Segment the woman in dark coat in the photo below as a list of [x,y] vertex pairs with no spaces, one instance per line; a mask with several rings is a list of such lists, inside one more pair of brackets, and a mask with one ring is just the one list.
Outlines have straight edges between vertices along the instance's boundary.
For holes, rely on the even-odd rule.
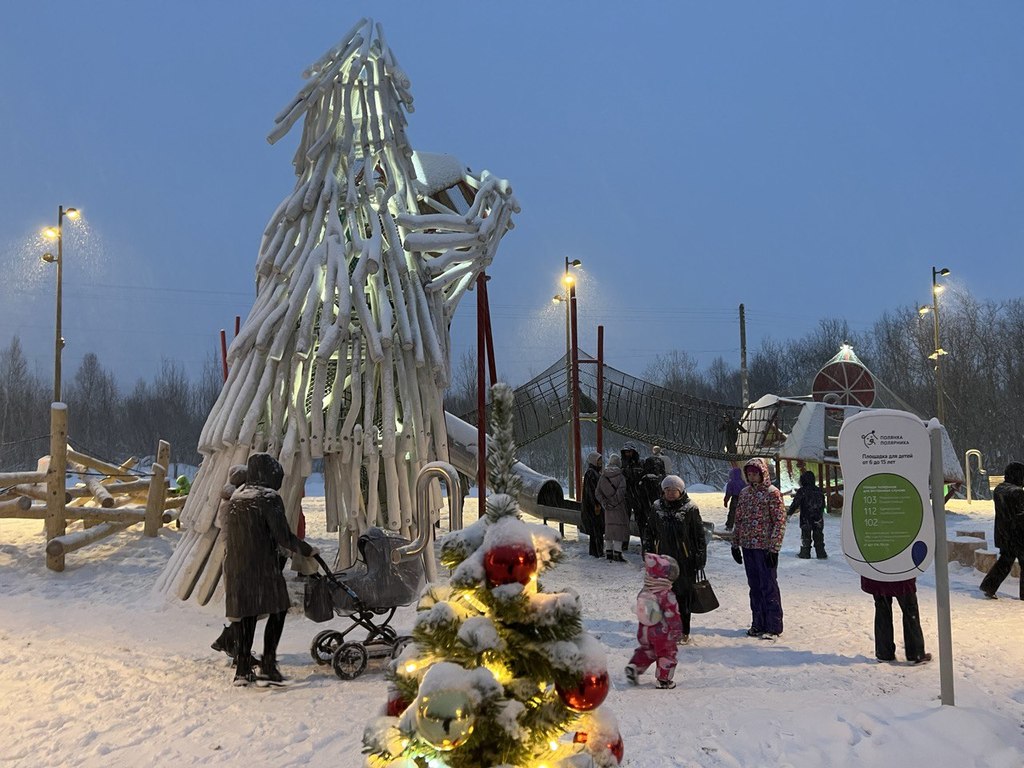
[[596,489],[602,468],[603,460],[602,455],[597,452],[591,452],[588,457],[588,466],[583,479],[583,486],[581,508],[581,528],[589,536],[589,555],[599,558],[603,556],[604,540],[604,522],[600,507],[596,499]]
[[621,549],[623,541],[628,541],[630,535],[629,524],[629,515],[626,503],[626,480],[623,474],[620,457],[613,454],[602,472],[595,491],[596,500],[601,507],[604,515],[606,556],[609,561],[625,562]]
[[875,652],[877,660],[881,662],[896,661],[896,651],[894,637],[892,602],[894,596],[901,608],[906,659],[914,665],[930,661],[933,655],[925,652],[924,639],[920,621],[919,608],[916,593],[916,578],[885,582],[861,576],[861,589],[874,596],[875,608],[874,626],[875,638]]
[[679,576],[674,580],[672,588],[678,602],[682,621],[682,643],[688,643],[691,626],[691,601],[692,589],[698,572],[705,568],[707,553],[707,543],[698,507],[687,495],[684,481],[678,475],[667,475],[662,482],[662,498],[655,502],[653,520],[656,536],[657,553],[675,558],[679,565]]
[[224,565],[226,612],[228,619],[240,623],[234,685],[247,685],[256,680],[251,661],[251,653],[258,617],[268,615],[264,636],[264,652],[260,662],[261,678],[272,684],[281,684],[283,680],[276,661],[276,654],[290,600],[278,555],[278,547],[307,556],[316,555],[316,550],[296,537],[289,528],[279,490],[283,480],[283,469],[276,459],[265,453],[256,453],[248,458],[246,483],[232,494],[225,520],[226,543]]

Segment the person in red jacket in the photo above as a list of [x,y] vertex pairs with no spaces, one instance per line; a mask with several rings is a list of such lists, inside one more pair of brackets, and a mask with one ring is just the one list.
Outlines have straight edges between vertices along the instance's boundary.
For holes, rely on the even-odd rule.
[[748,583],[752,620],[748,635],[770,640],[778,636],[783,632],[783,611],[777,577],[778,555],[785,533],[787,518],[786,507],[779,489],[772,485],[770,473],[766,460],[754,457],[744,465],[744,474],[748,485],[740,493],[736,511],[732,555],[736,563],[744,565]]
[[873,595],[875,607],[874,627],[875,637],[875,654],[878,662],[893,662],[896,658],[894,635],[892,601],[895,596],[902,612],[905,654],[908,661],[913,664],[921,664],[931,660],[933,655],[925,652],[924,639],[920,621],[919,608],[916,593],[916,578],[888,582],[878,581],[861,576],[861,590]]

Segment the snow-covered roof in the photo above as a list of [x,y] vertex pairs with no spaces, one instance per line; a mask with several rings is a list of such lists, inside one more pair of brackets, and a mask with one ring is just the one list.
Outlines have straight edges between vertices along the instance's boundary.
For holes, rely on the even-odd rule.
[[[737,436],[737,452],[743,455],[770,455],[785,460],[825,463],[838,463],[836,445],[839,429],[846,417],[869,409],[857,406],[832,405],[823,402],[799,400],[768,394],[748,406],[741,423],[744,430]],[[955,449],[944,427],[938,425],[942,435],[944,476],[947,482],[960,483],[964,482],[964,473]],[[922,420],[926,426],[930,423]]]

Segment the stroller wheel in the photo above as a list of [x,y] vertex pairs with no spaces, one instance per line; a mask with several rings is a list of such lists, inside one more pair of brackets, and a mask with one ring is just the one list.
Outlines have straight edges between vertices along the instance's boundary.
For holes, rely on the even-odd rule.
[[351,642],[340,645],[333,654],[331,662],[335,672],[340,679],[349,680],[356,678],[364,671],[367,665],[368,655],[364,646],[360,643]]
[[334,653],[337,648],[342,642],[340,633],[334,630],[325,630],[317,634],[314,638],[311,645],[311,658],[319,665],[326,665],[330,663]]
[[391,656],[392,659],[397,659],[402,652],[406,647],[409,644],[413,641],[413,637],[406,635],[404,636],[400,636],[395,639]]

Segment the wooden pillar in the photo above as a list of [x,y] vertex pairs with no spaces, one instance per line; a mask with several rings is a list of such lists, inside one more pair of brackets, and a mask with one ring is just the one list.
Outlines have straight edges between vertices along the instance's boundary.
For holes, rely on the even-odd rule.
[[163,507],[166,496],[166,470],[170,456],[170,446],[168,442],[160,440],[158,446],[156,458],[152,467],[152,473],[146,507],[146,515],[144,529],[144,535],[150,537],[156,537],[163,522]]
[[[54,402],[51,407],[50,461],[47,473],[47,513],[45,526],[47,542],[66,533],[65,503],[66,499],[67,423],[67,407],[64,403]],[[64,570],[65,560],[63,553],[52,555],[47,552],[46,563],[48,569],[60,572]]]

